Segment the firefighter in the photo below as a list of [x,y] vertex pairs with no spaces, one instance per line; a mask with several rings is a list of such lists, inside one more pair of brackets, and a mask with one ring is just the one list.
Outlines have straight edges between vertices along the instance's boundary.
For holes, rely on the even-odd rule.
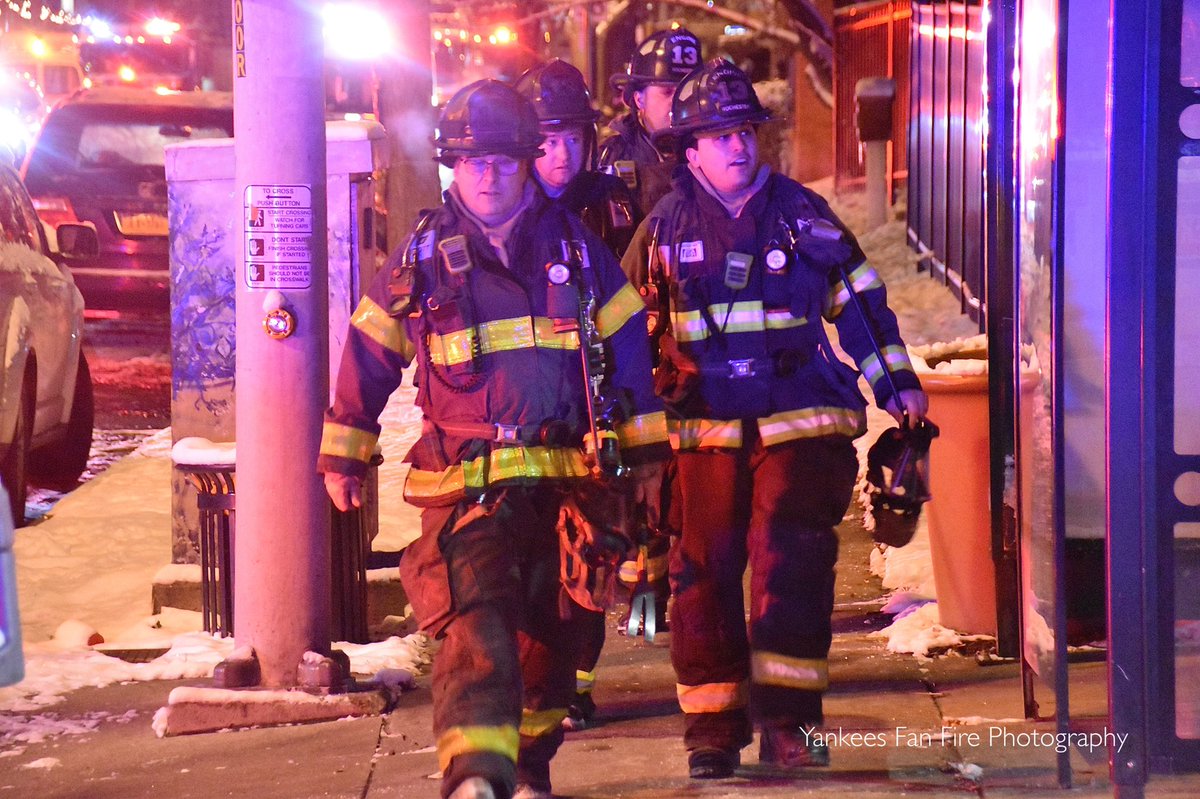
[[[635,281],[666,281],[671,330],[662,341],[656,387],[667,401],[683,515],[681,538],[671,552],[672,652],[692,778],[722,778],[732,775],[756,724],[761,730],[759,763],[782,769],[828,764],[828,750],[813,733],[822,723],[822,696],[827,686],[837,539],[833,528],[844,516],[858,472],[853,439],[866,432],[865,402],[856,385],[857,373],[833,354],[822,320],[835,324],[841,345],[863,371],[880,406],[912,424],[924,418],[927,404],[886,300],[885,287],[851,235],[817,194],[758,163],[756,129],[770,119],[744,73],[732,64],[715,59],[687,77],[674,97],[671,128],[680,159],[671,192],[642,224],[622,264]],[[844,267],[870,319],[858,313],[840,277]],[[742,578],[748,565],[751,572],[748,630]],[[890,368],[898,396],[894,397],[883,369]]]
[[701,44],[695,35],[683,28],[654,32],[638,45],[624,73],[612,76],[611,84],[621,92],[629,111],[609,123],[610,134],[600,143],[599,168],[620,177],[633,192],[640,212],[647,215],[660,198],[670,190],[670,175],[676,159],[670,148],[657,145],[654,137],[666,131],[670,124],[671,103],[678,83],[701,64]]
[[517,80],[516,89],[532,103],[538,115],[545,154],[534,162],[534,176],[547,196],[556,199],[581,217],[586,225],[609,245],[618,258],[623,254],[641,218],[628,188],[622,180],[597,170],[596,122],[600,115],[592,106],[591,97],[582,73],[574,66],[558,58],[527,71]]
[[[539,118],[545,154],[534,162],[534,176],[544,192],[580,216],[586,225],[606,242],[618,257],[623,253],[640,219],[625,183],[614,176],[595,170],[596,134],[595,123],[599,116],[592,106],[590,94],[582,73],[570,63],[556,59],[528,70],[517,82],[516,89],[533,104]],[[597,665],[605,639],[605,613],[593,611],[576,605],[572,610],[577,636],[576,696],[563,723],[566,730],[580,730],[590,726],[596,711],[593,695]]]
[[[560,535],[587,529],[575,497],[594,484],[584,447],[594,409],[581,363],[581,343],[602,337],[609,386],[625,412],[601,442],[606,453],[615,441],[637,492],[654,501],[661,478],[661,459],[669,452],[661,404],[652,392],[643,303],[605,246],[565,209],[543,197],[530,177],[531,160],[541,155],[538,119],[529,102],[506,84],[486,79],[463,87],[445,106],[436,135],[439,159],[455,176],[439,208],[422,214],[410,234],[369,289],[352,318],[332,407],[327,413],[318,467],[339,510],[361,505],[361,482],[380,430],[377,419],[406,366],[414,363],[423,434],[409,452],[405,499],[423,509],[421,535],[404,553],[400,575],[422,630],[443,641],[433,666],[433,722],[444,796],[454,799],[549,799],[549,764],[562,739],[561,721],[574,694],[574,662],[567,622],[560,614],[566,553],[560,552]],[[616,530],[597,521],[600,530],[573,554],[598,553],[615,568]],[[585,329],[561,324],[571,314],[592,307]]]

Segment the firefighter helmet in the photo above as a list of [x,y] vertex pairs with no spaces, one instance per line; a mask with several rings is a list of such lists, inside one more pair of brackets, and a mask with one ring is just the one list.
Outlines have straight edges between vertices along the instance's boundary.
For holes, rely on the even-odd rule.
[[540,132],[537,115],[531,103],[513,88],[499,81],[487,79],[472,83],[456,92],[448,102],[440,117],[434,142],[439,149],[438,158],[444,161],[463,156],[498,154],[520,159],[540,157],[543,153],[538,147],[545,138]]
[[700,42],[696,36],[684,28],[656,31],[638,45],[627,66],[624,74],[614,75],[610,82],[615,89],[625,89],[625,102],[633,107],[630,93],[652,83],[676,84],[702,63]]
[[565,127],[577,125],[590,126],[601,116],[592,106],[590,94],[582,74],[576,67],[560,59],[554,59],[544,64],[531,68],[520,77],[515,85],[517,91],[531,102],[542,125],[549,127]]
[[677,136],[734,127],[743,123],[761,123],[772,119],[772,113],[762,106],[750,80],[743,71],[733,64],[723,59],[714,59],[691,73],[680,83],[672,102],[670,134]]
[[865,516],[869,515],[873,520],[872,538],[877,542],[898,548],[906,545],[915,535],[922,505],[931,499],[928,486],[929,450],[932,439],[938,435],[939,430],[931,421],[924,420],[911,427],[887,429],[883,432],[868,452],[865,495],[868,501]]

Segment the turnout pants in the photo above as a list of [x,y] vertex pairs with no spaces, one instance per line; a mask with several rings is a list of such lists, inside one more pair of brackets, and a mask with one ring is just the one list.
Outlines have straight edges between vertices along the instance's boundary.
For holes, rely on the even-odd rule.
[[[752,422],[745,422],[745,443],[738,449],[682,451],[677,454],[682,506],[682,536],[671,552],[671,582],[675,597],[671,621],[671,656],[677,677],[679,702],[685,714],[685,744],[689,750],[709,746],[735,751],[751,742],[752,721],[764,726],[822,723],[822,695],[828,684],[827,659],[832,637],[831,622],[837,542],[834,530],[847,509],[857,474],[857,460],[850,438],[835,436],[795,440],[764,448]],[[748,631],[742,581],[748,564],[751,571]]]
[[501,798],[509,797],[518,781],[549,792],[549,763],[562,741],[561,722],[574,695],[575,654],[568,624],[559,618],[559,548],[556,524],[562,493],[557,488],[506,488],[484,503],[464,502],[449,508],[427,508],[422,515],[422,536],[402,558],[402,579],[424,630],[444,640],[433,664],[433,723],[440,766],[443,771],[442,796],[447,796],[466,778],[479,775],[493,784]]

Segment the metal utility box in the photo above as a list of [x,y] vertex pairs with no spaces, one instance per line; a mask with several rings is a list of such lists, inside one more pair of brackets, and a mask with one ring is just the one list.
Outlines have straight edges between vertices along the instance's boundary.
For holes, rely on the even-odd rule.
[[886,141],[891,139],[893,127],[893,110],[896,94],[896,84],[894,80],[884,77],[866,77],[857,81],[855,88],[855,120],[859,142]]
[[[166,150],[171,287],[172,441],[193,436],[226,443],[235,440],[235,285],[238,247],[245,246],[242,228],[243,201],[235,184],[234,139],[223,139],[173,145]],[[330,385],[334,383],[350,315],[378,268],[376,244],[376,184],[387,165],[386,130],[376,122],[328,122],[327,127],[327,167]],[[173,514],[172,563],[197,563],[199,526],[195,488],[178,473],[173,475],[172,508]]]

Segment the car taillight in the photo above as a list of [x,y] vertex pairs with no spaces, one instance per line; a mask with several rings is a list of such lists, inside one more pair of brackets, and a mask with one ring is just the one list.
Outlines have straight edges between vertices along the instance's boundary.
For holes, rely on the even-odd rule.
[[44,223],[53,228],[59,224],[79,221],[69,199],[64,197],[40,197],[33,199],[33,204],[39,216]]

